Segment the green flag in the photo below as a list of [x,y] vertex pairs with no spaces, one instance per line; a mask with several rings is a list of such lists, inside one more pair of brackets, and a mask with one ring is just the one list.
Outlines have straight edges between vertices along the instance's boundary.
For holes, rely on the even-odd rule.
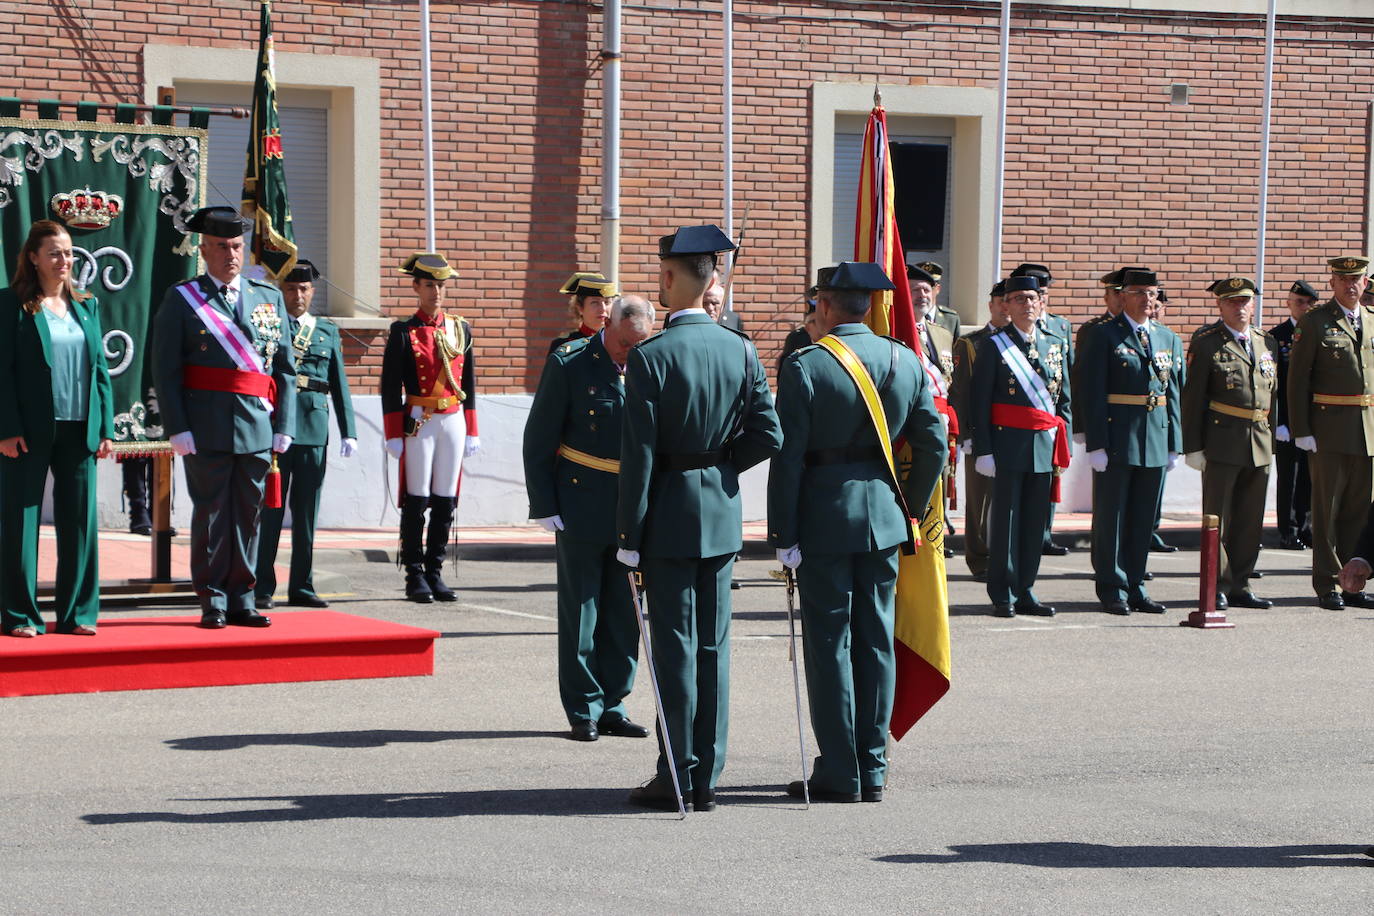
[[245,176],[242,194],[242,213],[254,221],[252,249],[253,261],[264,268],[273,282],[278,283],[297,263],[297,247],[294,240],[285,176],[281,133],[275,91],[274,57],[271,22],[270,0],[262,0],[260,22],[260,51],[257,64]]

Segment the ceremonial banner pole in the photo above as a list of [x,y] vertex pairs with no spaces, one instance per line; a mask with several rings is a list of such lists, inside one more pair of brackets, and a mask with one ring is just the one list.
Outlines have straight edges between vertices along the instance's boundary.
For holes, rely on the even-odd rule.
[[621,153],[620,141],[621,89],[621,0],[606,0],[603,13],[604,48],[601,55],[603,64],[602,229],[601,271],[608,280],[616,281],[618,277],[620,238],[620,175]]
[[1276,16],[1276,0],[1269,0],[1266,25],[1264,89],[1258,215],[1255,281],[1257,292],[1253,322],[1256,327],[1262,327],[1262,313],[1265,294],[1265,263],[1270,156],[1274,47]]
[[1001,278],[1003,241],[1004,186],[1005,176],[1007,99],[1009,88],[1009,63],[1011,0],[1003,0],[1001,16],[999,92],[995,184],[994,192],[995,202],[993,234],[993,274],[989,281],[994,284]]
[[430,35],[430,0],[420,0],[421,32],[422,110],[426,243],[426,251],[436,251],[435,224],[432,112]]

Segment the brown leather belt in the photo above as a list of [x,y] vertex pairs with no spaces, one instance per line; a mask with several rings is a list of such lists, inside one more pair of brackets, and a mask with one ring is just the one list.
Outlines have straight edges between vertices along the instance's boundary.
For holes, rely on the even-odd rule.
[[442,412],[452,406],[465,400],[466,394],[460,391],[456,396],[431,397],[423,396],[407,396],[407,407],[418,407]]
[[1312,398],[1313,403],[1332,406],[1344,406],[1367,407],[1374,405],[1374,395],[1369,394],[1353,395],[1338,395],[1314,393]]
[[1162,393],[1152,393],[1140,395],[1108,393],[1107,398],[1107,404],[1131,406],[1144,406],[1148,412],[1164,405],[1166,401],[1166,395]]

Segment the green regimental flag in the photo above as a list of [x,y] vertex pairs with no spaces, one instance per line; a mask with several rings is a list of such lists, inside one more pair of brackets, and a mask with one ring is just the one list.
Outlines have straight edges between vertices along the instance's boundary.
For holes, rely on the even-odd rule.
[[274,57],[269,0],[262,0],[260,20],[260,51],[257,64],[242,202],[243,216],[254,220],[252,251],[254,261],[266,270],[271,281],[278,284],[295,266],[297,258],[286,184],[281,133],[275,92]]
[[[198,273],[199,254],[183,222],[204,202],[207,113],[193,114],[194,127],[170,127],[171,109],[155,109],[153,125],[95,122],[95,105],[77,105],[77,120],[59,120],[57,103],[39,103],[39,119],[21,119],[18,99],[0,99],[0,286],[8,286],[17,265],[15,259],[34,220],[51,219],[63,223],[71,235],[75,257],[73,280],[96,297],[113,387],[116,438],[122,440],[162,439],[164,435],[157,413],[148,342],[154,313],[167,288]],[[116,116],[131,123],[135,113],[129,107]]]

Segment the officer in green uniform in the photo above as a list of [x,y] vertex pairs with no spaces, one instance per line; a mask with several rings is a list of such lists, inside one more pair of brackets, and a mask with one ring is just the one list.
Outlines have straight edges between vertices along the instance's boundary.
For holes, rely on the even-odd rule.
[[1312,491],[1313,585],[1321,607],[1337,611],[1345,606],[1374,607],[1374,597],[1364,592],[1337,592],[1337,573],[1351,556],[1371,502],[1371,477],[1374,473],[1374,334],[1374,309],[1360,305],[1360,297],[1366,287],[1369,259],[1355,255],[1328,259],[1333,299],[1308,311],[1299,321],[1294,336],[1288,372],[1288,421],[1295,445],[1308,452]]
[[1148,312],[1157,295],[1157,277],[1153,271],[1126,268],[1121,274],[1123,313],[1090,326],[1079,353],[1079,385],[1086,388],[1081,399],[1088,457],[1093,469],[1092,557],[1097,595],[1107,613],[1128,614],[1133,610],[1163,614],[1167,608],[1149,598],[1143,585],[1155,509],[1165,470],[1177,465],[1182,445],[1180,398],[1184,367],[1181,341],[1172,331],[1148,319]]
[[[316,593],[313,581],[313,544],[323,482],[326,472],[330,397],[341,437],[340,458],[350,458],[357,449],[356,427],[338,328],[332,321],[309,313],[319,272],[310,261],[301,259],[281,284],[288,320],[283,340],[289,341],[296,363],[296,434],[290,448],[278,457],[284,503],[291,507],[291,557],[287,596],[290,606],[325,608],[329,604]],[[272,608],[277,585],[275,565],[285,508],[263,508],[257,563],[256,605],[259,610]]]
[[972,389],[975,470],[994,481],[988,526],[990,561],[986,587],[996,616],[1011,617],[1018,613],[1053,617],[1056,609],[1039,601],[1033,591],[1042,555],[1046,516],[1056,494],[1055,475],[1069,465],[1071,420],[1066,341],[1040,327],[1039,285],[1036,277],[1024,274],[1006,280],[1006,302],[1011,324],[980,343]]
[[1285,303],[1289,314],[1268,331],[1277,345],[1276,357],[1278,386],[1275,395],[1273,422],[1275,429],[1275,463],[1277,524],[1281,549],[1305,550],[1311,543],[1310,514],[1311,488],[1306,452],[1293,445],[1287,413],[1287,375],[1294,334],[1299,318],[1317,303],[1319,295],[1306,281],[1297,280],[1290,286]]
[[183,459],[191,507],[191,580],[202,605],[201,627],[217,630],[228,625],[267,627],[271,620],[256,612],[254,592],[260,518],[271,451],[281,455],[291,446],[295,423],[295,367],[289,340],[282,340],[288,323],[281,292],[269,284],[240,276],[244,253],[243,236],[253,225],[228,206],[199,209],[186,222],[187,228],[202,235],[200,250],[207,272],[168,290],[153,320],[152,365],[159,406],[171,446]]
[[[778,382],[784,448],[771,465],[768,492],[769,539],[783,564],[798,571],[808,690],[813,728],[819,749],[810,780],[810,797],[827,802],[881,801],[887,768],[885,750],[895,691],[894,606],[899,546],[912,539],[909,507],[927,506],[946,456],[945,434],[930,394],[927,378],[914,353],[894,340],[874,335],[863,322],[873,292],[894,287],[878,264],[846,262],[820,273],[817,315],[827,338],[788,357]],[[882,443],[856,380],[824,344],[833,340],[857,358],[880,401],[889,442]],[[912,467],[899,492],[886,458],[890,442],[900,437],[912,447]],[[804,788],[799,780],[788,787],[789,794],[803,798]]]
[[[1005,281],[999,281],[991,290],[988,304],[989,320],[986,325],[956,340],[953,348],[954,370],[949,399],[958,419],[959,427],[960,451],[967,456],[973,449],[972,433],[973,423],[970,393],[978,344],[1008,323],[1008,317],[1004,301]],[[964,554],[967,566],[975,579],[983,582],[986,578],[988,564],[987,519],[992,491],[988,478],[976,472],[971,461],[965,461],[964,484],[962,503],[964,514]]]
[[[935,261],[919,262],[915,267],[929,275],[932,282],[932,306],[928,313],[929,318],[936,324],[949,332],[951,339],[957,339],[960,335],[960,317],[957,311],[939,302],[939,296],[942,288],[941,284],[944,268]],[[908,268],[908,277],[911,278],[911,272]]]
[[739,473],[777,454],[781,438],[765,372],[749,339],[712,321],[701,304],[719,254],[737,247],[715,226],[686,227],[660,239],[660,300],[669,312],[665,330],[629,351],[617,511],[618,559],[629,567],[642,567],[652,631],[652,648],[667,728],[675,760],[670,762],[661,743],[656,777],[630,793],[631,804],[677,811],[669,765],[674,766],[687,802],[700,811],[714,809],[714,790],[724,765],[728,728],[731,578],[735,556],[742,546],[742,512],[738,484]]
[[[1011,272],[1011,277],[1031,276],[1038,281],[1041,300],[1041,312],[1037,327],[1059,338],[1062,344],[1066,384],[1071,377],[1075,353],[1075,336],[1071,320],[1052,313],[1049,308],[1051,297],[1050,288],[1055,280],[1046,264],[1022,263]],[[1042,545],[1042,554],[1048,556],[1063,556],[1071,552],[1069,548],[1054,541],[1052,535],[1056,504],[1050,503]]]
[[[1121,276],[1124,268],[1119,268],[1104,275],[1099,279],[1103,289],[1103,299],[1105,310],[1101,315],[1089,319],[1079,326],[1074,338],[1075,354],[1081,356],[1087,336],[1096,325],[1114,318],[1122,312],[1121,285]],[[1080,419],[1077,429],[1073,435],[1074,441],[1083,446],[1086,442],[1086,434],[1083,427],[1083,420],[1086,415],[1081,402],[1084,390],[1079,379],[1079,369],[1080,361],[1076,360],[1070,371],[1070,378],[1073,392],[1072,415]]]
[[1229,277],[1216,281],[1207,289],[1216,297],[1222,320],[1196,333],[1189,346],[1187,375],[1181,401],[1185,460],[1203,475],[1202,512],[1218,516],[1220,545],[1217,608],[1227,607],[1268,608],[1273,602],[1255,595],[1249,584],[1259,552],[1270,465],[1273,452],[1273,431],[1270,420],[1277,375],[1274,340],[1250,325],[1257,288],[1248,277]]
[[615,511],[622,430],[625,365],[630,349],[651,335],[655,318],[653,307],[637,296],[616,299],[608,326],[593,336],[566,342],[548,357],[525,427],[522,447],[531,518],[557,538],[559,694],[574,740],[594,741],[602,734],[647,738],[648,730],[628,719],[623,701],[632,689],[636,670],[638,628],[624,569],[616,561]]

